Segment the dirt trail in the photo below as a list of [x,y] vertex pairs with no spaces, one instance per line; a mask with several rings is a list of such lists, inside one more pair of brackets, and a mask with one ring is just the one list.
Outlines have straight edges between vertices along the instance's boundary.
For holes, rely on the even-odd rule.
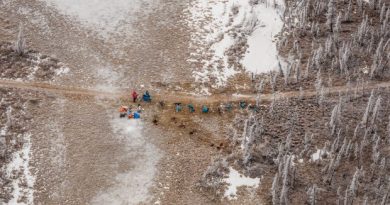
[[27,82],[7,80],[0,80],[0,87],[9,88],[16,88],[20,89],[37,91],[44,92],[59,94],[70,95],[94,96],[111,97],[117,97],[124,93],[118,92],[112,92],[104,91],[96,89],[92,89],[77,87],[64,86],[51,84],[47,83],[37,82]]
[[[96,89],[77,87],[64,86],[38,82],[27,82],[7,80],[0,80],[0,87],[10,88],[14,88],[59,94],[74,96],[90,96],[114,98],[119,98],[125,96],[129,96],[129,89],[116,89],[113,91],[104,91]],[[169,103],[181,102],[185,103],[189,102],[200,103],[214,103],[230,101],[247,100],[254,100],[257,98],[257,94],[229,95],[216,94],[209,96],[196,96],[183,92],[167,93],[169,92],[160,91],[157,93],[152,93],[155,102],[162,101]],[[364,89],[369,89],[367,90],[378,88],[390,87],[390,82],[381,82],[379,83],[372,83],[365,85]],[[330,94],[341,92],[346,92],[349,88],[346,86],[336,86],[329,89]],[[284,97],[296,97],[300,95],[300,91],[289,91],[287,92],[279,92],[278,95]],[[305,90],[303,94],[305,96],[312,96],[316,95],[316,90]],[[273,94],[262,94],[260,99],[267,101],[272,99]]]

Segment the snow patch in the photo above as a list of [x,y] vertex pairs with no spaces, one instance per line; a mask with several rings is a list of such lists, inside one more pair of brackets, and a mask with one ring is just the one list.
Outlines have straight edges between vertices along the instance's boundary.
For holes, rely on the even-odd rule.
[[147,202],[150,198],[149,188],[153,185],[153,180],[157,171],[156,166],[161,156],[161,154],[157,147],[152,144],[147,142],[144,135],[143,128],[144,127],[142,121],[138,120],[117,119],[113,119],[111,123],[114,133],[116,133],[119,140],[124,141],[127,149],[124,155],[128,154],[134,161],[129,171],[124,173],[118,173],[115,179],[114,186],[106,190],[104,190],[95,197],[91,202],[93,204],[138,204],[142,202]]
[[325,150],[321,149],[317,149],[317,151],[313,154],[311,156],[311,161],[323,160],[322,159],[322,157],[327,154],[329,153]]
[[116,86],[117,82],[121,76],[122,75],[115,71],[109,66],[105,66],[107,67],[103,67],[97,68],[97,74],[100,80],[101,78],[102,80],[103,84],[97,84],[95,88],[99,90],[110,92],[113,91],[115,91],[119,88],[117,87]]
[[20,136],[24,140],[23,147],[12,155],[12,159],[10,163],[6,167],[6,178],[13,179],[12,182],[13,191],[11,196],[12,196],[11,200],[7,203],[12,204],[33,204],[33,198],[35,178],[30,171],[29,162],[30,164],[30,159],[31,141],[30,143],[31,135],[29,134],[25,134]]
[[45,2],[50,6],[55,8],[62,14],[70,17],[75,21],[90,29],[97,31],[103,38],[110,38],[114,34],[127,33],[132,31],[132,27],[131,25],[135,20],[137,12],[145,12],[149,10],[149,6],[157,5],[158,0],[107,0],[40,0]]
[[[35,77],[36,73],[40,68],[42,64],[48,62],[49,60],[49,59],[46,55],[45,57],[40,53],[34,53],[33,56],[33,58],[31,58],[32,65],[34,65],[34,66],[30,68],[30,72],[28,76],[27,77],[28,80],[35,80]],[[65,64],[60,62],[61,63],[58,63],[59,68],[55,69],[54,72],[57,76],[60,76],[69,73],[70,69]],[[52,69],[52,68],[53,67],[49,68]],[[55,79],[52,80],[55,81]]]
[[70,69],[67,67],[64,66],[60,67],[60,68],[56,70],[56,75],[61,75],[69,73]]
[[[234,54],[235,50],[240,49],[244,49],[246,40],[249,46],[246,54],[240,62],[247,71],[256,73],[269,71],[278,67],[279,63],[275,36],[281,31],[283,24],[281,17],[284,5],[282,0],[269,1],[261,1],[256,5],[250,5],[249,0],[245,1],[239,0],[213,1],[203,0],[196,0],[190,3],[188,21],[189,27],[195,29],[191,33],[191,41],[190,48],[192,49],[191,58],[186,61],[194,64],[195,69],[194,74],[195,80],[199,82],[213,82],[212,87],[219,87],[224,86],[229,78],[242,71],[241,68],[233,63],[227,52]],[[275,2],[278,6],[274,7],[271,3]]]
[[224,196],[228,198],[229,200],[238,198],[237,197],[236,195],[237,193],[237,188],[243,186],[251,187],[256,188],[259,186],[260,182],[260,178],[254,178],[246,177],[242,175],[232,167],[229,167],[229,175],[227,179],[226,177],[223,181],[229,185],[227,190],[225,191]]
[[296,161],[299,163],[303,163],[304,162],[303,158],[299,158],[295,155],[292,155],[291,158],[291,165],[294,166],[296,165]]
[[278,52],[276,43],[277,39],[275,36],[280,33],[283,27],[283,23],[282,19],[284,3],[280,0],[276,0],[277,7],[275,9],[272,5],[260,4],[254,8],[253,12],[256,16],[259,21],[259,27],[249,36],[248,41],[249,46],[246,54],[242,62],[246,70],[255,73],[263,73],[271,70],[275,70],[279,67],[279,63]]
[[4,127],[0,129],[0,136],[5,136],[6,132],[6,131],[5,127]]

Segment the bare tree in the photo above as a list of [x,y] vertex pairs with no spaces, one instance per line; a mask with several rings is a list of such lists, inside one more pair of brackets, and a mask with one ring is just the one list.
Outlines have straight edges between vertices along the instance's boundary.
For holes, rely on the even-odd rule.
[[368,16],[366,16],[364,17],[362,22],[358,28],[357,32],[355,36],[356,37],[355,42],[357,42],[360,46],[364,45],[368,36],[369,30],[368,20]]
[[338,104],[333,108],[331,116],[331,120],[330,120],[329,124],[331,128],[331,135],[335,135],[334,134],[340,122],[341,109],[339,105]]
[[341,18],[342,14],[340,11],[336,19],[335,29],[334,27],[335,32],[339,33],[341,30]]
[[271,189],[272,199],[272,201],[273,205],[277,205],[279,204],[278,201],[279,200],[278,197],[278,193],[279,185],[278,187],[279,180],[278,173],[276,173],[274,177],[274,178]]
[[385,2],[382,6],[382,8],[380,14],[380,23],[383,23],[384,18],[385,20],[386,10],[386,6]]
[[24,37],[23,30],[23,26],[24,25],[20,24],[17,39],[14,46],[14,50],[18,55],[22,55],[26,53],[26,41]]
[[371,125],[374,125],[376,121],[378,115],[379,109],[380,111],[381,103],[382,99],[380,95],[377,99],[376,103],[373,110],[371,121]]
[[387,190],[382,199],[381,204],[382,205],[386,205],[388,199],[390,194],[390,183],[388,183],[388,185]]
[[387,143],[390,144],[390,114],[389,116],[389,121],[387,127]]
[[357,0],[357,8],[358,12],[361,12],[359,13],[363,12],[363,0]]
[[357,194],[358,187],[358,183],[360,172],[359,168],[358,170],[357,168],[354,174],[350,185],[349,188],[348,192],[349,192],[351,196],[350,201],[352,205],[353,203],[353,201]]
[[334,0],[329,0],[328,6],[328,10],[326,15],[327,19],[326,24],[328,28],[331,32],[333,32],[333,28],[334,20],[333,21],[335,11]]
[[349,0],[349,5],[348,3],[347,11],[345,13],[344,17],[344,21],[349,22],[351,19],[352,5],[352,0]]
[[309,199],[309,203],[312,205],[316,205],[317,203],[316,204],[317,200],[317,187],[315,183],[311,188],[310,187],[308,191]]
[[280,204],[288,204],[288,184],[289,178],[288,180],[289,175],[289,171],[291,162],[291,156],[287,155],[286,158],[284,167],[283,172],[283,179],[282,188],[280,196]]
[[374,96],[374,90],[372,90],[371,93],[369,100],[367,104],[365,112],[362,120],[362,124],[366,126],[368,121],[369,115],[371,111],[373,106]]
[[306,66],[305,75],[304,74],[305,79],[307,79],[309,75],[310,68],[311,64],[311,58],[309,58]]
[[304,96],[304,91],[302,87],[300,87],[299,92],[299,100],[302,100]]
[[251,17],[250,18],[247,22],[245,26],[245,33],[248,35],[252,34],[258,27],[260,22],[258,18],[256,13],[252,13]]
[[222,181],[224,173],[227,169],[227,163],[226,159],[218,158],[214,160],[213,160],[212,164],[208,166],[207,170],[203,173],[202,179],[199,182],[200,187],[207,188],[209,188],[215,191],[221,186],[223,181]]
[[374,56],[373,63],[371,69],[371,78],[376,77],[380,74],[382,74],[385,66],[385,61],[386,55],[384,51],[384,49],[385,47],[383,38],[382,38],[376,50],[376,52]]
[[381,30],[381,35],[384,37],[388,36],[390,31],[389,26],[390,10],[390,9],[387,9],[387,11],[385,17],[382,17],[383,19]]

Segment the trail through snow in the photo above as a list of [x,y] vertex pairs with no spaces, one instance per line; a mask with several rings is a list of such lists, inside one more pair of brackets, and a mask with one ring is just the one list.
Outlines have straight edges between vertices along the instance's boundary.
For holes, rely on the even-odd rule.
[[126,145],[127,150],[125,154],[131,155],[133,162],[131,165],[131,170],[127,172],[118,174],[115,178],[114,185],[106,190],[102,190],[91,202],[93,204],[129,204],[127,205],[138,204],[141,202],[147,202],[150,198],[149,189],[153,184],[153,179],[157,171],[156,166],[161,156],[161,154],[157,147],[146,141],[143,130],[144,126],[141,120],[131,120],[114,118],[111,122],[114,132],[117,134],[118,140],[123,141]]
[[[126,39],[130,38],[135,31],[133,24],[139,21],[154,8],[158,6],[159,0],[52,0],[38,0],[46,3],[49,9],[52,9],[67,18],[71,24],[90,35],[90,30],[93,33],[91,38],[103,39],[103,43],[107,42],[110,47],[110,54],[106,53],[100,53],[104,51],[85,50],[89,55],[96,59],[96,65],[87,65],[94,68],[90,75],[96,79],[94,89],[104,92],[115,92],[118,87],[118,79],[122,77],[123,73],[117,72],[114,66],[121,67],[121,63],[113,65],[113,63],[100,57],[106,55],[124,55],[123,47],[127,44]],[[145,125],[140,121],[112,118],[108,116],[106,121],[110,121],[112,132],[116,139],[124,148],[123,156],[111,159],[126,168],[117,168],[118,173],[106,173],[108,178],[113,178],[112,185],[101,189],[90,201],[91,204],[137,204],[148,201],[150,197],[149,189],[153,184],[153,179],[157,171],[157,164],[161,156],[159,149],[149,142],[143,130]],[[77,49],[81,52],[84,49],[81,44]],[[123,160],[132,161],[124,165]],[[100,41],[96,41],[98,46],[106,46],[100,45]],[[100,129],[111,129],[107,128],[103,127]]]

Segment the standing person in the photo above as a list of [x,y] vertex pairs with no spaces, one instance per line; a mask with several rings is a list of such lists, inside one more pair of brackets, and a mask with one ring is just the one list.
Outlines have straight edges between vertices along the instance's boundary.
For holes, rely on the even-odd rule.
[[151,102],[151,100],[152,100],[150,95],[148,91],[146,91],[143,95],[143,101],[147,102]]
[[141,104],[138,104],[137,111],[139,113],[140,113],[144,110],[141,106]]
[[138,97],[138,95],[136,91],[134,90],[132,93],[133,102],[135,103]]
[[176,112],[181,112],[182,110],[182,108],[181,103],[175,103],[175,108]]
[[190,113],[194,113],[195,111],[195,109],[193,105],[191,104],[188,105],[188,106]]
[[208,113],[209,112],[209,108],[207,106],[203,105],[202,108],[202,113]]

